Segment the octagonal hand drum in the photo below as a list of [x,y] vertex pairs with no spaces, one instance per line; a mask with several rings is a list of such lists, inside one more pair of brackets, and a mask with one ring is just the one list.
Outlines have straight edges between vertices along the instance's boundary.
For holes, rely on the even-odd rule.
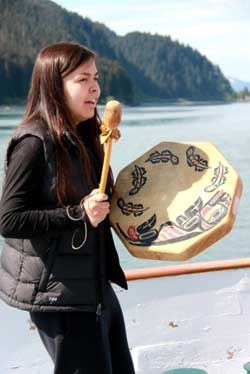
[[242,185],[240,177],[215,146],[207,142],[162,142],[147,152],[123,169],[119,174],[116,181],[111,201],[111,208],[110,219],[112,226],[126,247],[132,255],[141,258],[165,260],[184,260],[189,259],[220,239],[230,231],[234,222],[242,190]]

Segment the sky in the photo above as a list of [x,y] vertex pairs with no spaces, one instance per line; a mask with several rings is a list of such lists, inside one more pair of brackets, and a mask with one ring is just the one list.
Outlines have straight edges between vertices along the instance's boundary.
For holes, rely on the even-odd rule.
[[204,55],[213,63],[220,67],[224,75],[250,82],[250,0],[128,0],[56,0],[55,2],[68,10],[75,12],[94,21],[103,23],[117,34],[121,36],[133,31],[148,32],[154,34],[167,35],[185,45],[189,45]]

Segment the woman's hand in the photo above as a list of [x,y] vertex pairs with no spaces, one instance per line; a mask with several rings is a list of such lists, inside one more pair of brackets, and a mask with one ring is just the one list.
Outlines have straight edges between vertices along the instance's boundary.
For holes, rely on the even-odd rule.
[[107,195],[103,193],[99,193],[99,189],[94,189],[89,195],[84,198],[81,202],[92,226],[96,227],[100,224],[99,223],[103,221],[110,211],[110,203],[107,201],[108,197]]

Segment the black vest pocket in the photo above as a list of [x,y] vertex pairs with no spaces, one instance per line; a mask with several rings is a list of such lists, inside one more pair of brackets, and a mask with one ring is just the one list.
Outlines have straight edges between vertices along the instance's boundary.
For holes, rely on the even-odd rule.
[[56,239],[53,239],[49,247],[48,251],[48,255],[47,259],[44,263],[44,267],[40,280],[38,288],[38,291],[42,292],[46,291],[47,284],[50,276],[57,252],[58,243]]

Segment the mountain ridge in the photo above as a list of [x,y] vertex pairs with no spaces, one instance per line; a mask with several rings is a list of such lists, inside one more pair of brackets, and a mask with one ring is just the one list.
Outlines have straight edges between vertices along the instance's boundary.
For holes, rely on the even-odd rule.
[[235,77],[227,76],[227,78],[229,81],[233,89],[237,92],[244,90],[245,88],[250,89],[250,82],[239,79]]
[[46,45],[60,41],[74,41],[86,45],[96,51],[99,57],[98,66],[100,71],[103,102],[110,95],[128,104],[137,104],[143,101],[154,100],[175,100],[182,99],[199,101],[210,100],[224,100],[233,96],[233,91],[228,80],[224,76],[218,66],[213,65],[208,59],[192,48],[173,41],[168,37],[155,34],[132,32],[121,37],[101,23],[92,21],[66,9],[49,0],[12,0],[10,5],[9,0],[0,0],[0,77],[2,84],[0,90],[0,103],[15,99],[20,101],[26,97],[35,57],[40,49]]

